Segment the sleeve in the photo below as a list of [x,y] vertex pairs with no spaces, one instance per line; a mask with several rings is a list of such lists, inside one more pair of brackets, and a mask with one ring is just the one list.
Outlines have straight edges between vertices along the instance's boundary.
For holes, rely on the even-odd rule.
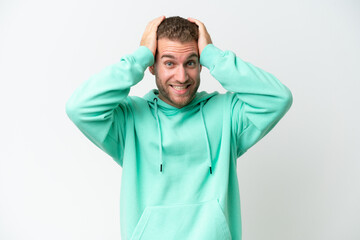
[[154,61],[153,53],[147,47],[141,46],[133,54],[127,55],[117,63],[106,68],[86,81],[75,91],[66,104],[66,111],[68,116],[86,137],[96,145],[111,156],[116,162],[122,166],[122,161],[124,146],[126,124],[129,112],[126,101],[130,88],[142,80],[145,71],[147,67],[152,65]]
[[200,63],[209,69],[212,76],[219,81],[224,88],[231,92],[231,127],[232,133],[236,140],[237,158],[244,153],[252,146],[262,138],[276,125],[289,109],[292,104],[293,99],[290,90],[271,74],[249,63],[242,60],[230,51],[222,51],[210,43],[204,49],[200,57]]

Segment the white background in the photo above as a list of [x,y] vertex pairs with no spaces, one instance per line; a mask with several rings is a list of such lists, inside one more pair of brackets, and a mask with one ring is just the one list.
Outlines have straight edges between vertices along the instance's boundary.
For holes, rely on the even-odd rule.
[[[191,17],[198,18],[206,24],[215,45],[224,50],[232,50],[240,57],[272,73],[291,89],[294,99],[292,108],[271,133],[239,159],[238,170],[241,195],[244,240],[331,240],[335,239],[360,240],[360,140],[359,93],[360,87],[360,1],[315,0],[189,1],[124,1],[114,0],[50,1],[0,0],[0,142],[0,240],[94,239],[100,240],[120,239],[119,207],[121,176],[121,168],[110,158],[90,143],[70,121],[65,114],[65,103],[75,88],[89,77],[137,48],[143,31],[148,22],[159,15]],[[224,92],[219,83],[210,77],[207,69],[203,69],[201,90]],[[147,72],[145,78],[131,91],[132,95],[143,95],[155,86],[153,77]]]

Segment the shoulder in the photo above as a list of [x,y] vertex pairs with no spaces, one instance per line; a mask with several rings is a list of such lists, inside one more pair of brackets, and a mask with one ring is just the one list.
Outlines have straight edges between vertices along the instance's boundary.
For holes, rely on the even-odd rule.
[[209,95],[212,95],[209,97],[207,102],[210,104],[221,105],[223,108],[225,104],[226,105],[231,103],[233,98],[234,98],[235,94],[231,92],[221,93],[215,92]]
[[126,100],[126,105],[127,103],[128,107],[134,111],[144,110],[144,109],[148,107],[148,101],[145,99],[141,97],[135,96],[128,96]]

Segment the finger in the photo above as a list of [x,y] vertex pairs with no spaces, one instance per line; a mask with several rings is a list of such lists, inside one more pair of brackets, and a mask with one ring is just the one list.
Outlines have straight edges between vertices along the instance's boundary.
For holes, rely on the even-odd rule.
[[163,15],[157,18],[156,19],[160,24],[165,18],[165,16]]
[[204,33],[204,35],[207,31],[205,25],[200,21],[196,19],[189,17],[188,19],[189,21],[194,23],[198,26],[199,30],[200,35],[201,34]]
[[191,17],[188,17],[187,19],[192,22],[198,22],[200,21],[196,19]]
[[200,27],[202,25],[204,25],[202,22],[194,18],[189,17],[187,20],[194,23]]
[[165,18],[165,16],[161,16],[157,18],[156,18],[150,22],[150,24],[151,28],[155,28],[156,26],[156,29]]
[[158,27],[160,24],[165,18],[165,16],[162,16],[158,17],[149,22],[143,34],[140,42],[140,46],[145,46],[149,48],[152,52],[155,57],[155,55],[157,42],[157,38],[156,36]]
[[160,23],[164,20],[165,16],[161,16],[159,17],[158,17],[150,21],[146,27],[145,31],[148,32],[152,32],[157,30],[158,25],[160,25]]
[[211,37],[210,36],[204,24],[200,21],[194,18],[189,17],[188,20],[189,21],[196,24],[198,26],[199,30],[199,37],[198,42],[199,52],[201,55],[201,53],[205,46],[212,43]]

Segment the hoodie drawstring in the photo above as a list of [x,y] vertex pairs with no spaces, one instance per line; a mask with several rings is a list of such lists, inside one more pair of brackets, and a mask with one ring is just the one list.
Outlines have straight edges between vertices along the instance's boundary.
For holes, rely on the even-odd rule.
[[207,130],[204,118],[203,109],[204,102],[203,100],[200,104],[200,108],[201,116],[203,123],[206,140],[207,146],[208,157],[209,167],[210,174],[212,174],[212,161],[210,147],[209,139],[208,137]]
[[[160,172],[164,171],[163,170],[163,160],[162,147],[162,143],[161,126],[158,114],[158,107],[157,103],[158,99],[156,98],[154,98],[154,105],[155,115],[158,127],[159,147],[159,155]],[[208,157],[209,171],[211,175],[212,173],[212,160],[211,156],[210,145],[207,130],[204,118],[203,109],[204,102],[201,102],[200,105],[200,109],[201,117],[203,124],[205,134]]]
[[160,172],[162,172],[163,163],[162,144],[161,127],[159,118],[158,113],[158,107],[157,103],[158,99],[156,98],[154,98],[155,108],[155,114],[158,127],[159,146],[159,152],[160,158],[159,156],[160,162]]

